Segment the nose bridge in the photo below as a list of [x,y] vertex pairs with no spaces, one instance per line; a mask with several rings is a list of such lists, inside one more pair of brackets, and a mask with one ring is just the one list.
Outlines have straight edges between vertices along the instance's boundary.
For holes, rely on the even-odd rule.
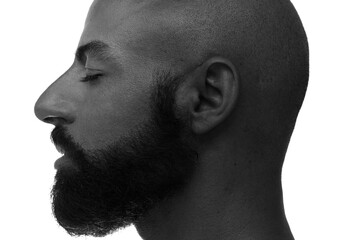
[[75,113],[76,97],[76,91],[74,86],[75,82],[71,78],[71,74],[69,70],[65,73],[49,86],[42,94],[37,101],[34,108],[35,114],[37,118],[44,122],[53,123],[57,120],[60,120],[68,122],[73,122],[75,117]]

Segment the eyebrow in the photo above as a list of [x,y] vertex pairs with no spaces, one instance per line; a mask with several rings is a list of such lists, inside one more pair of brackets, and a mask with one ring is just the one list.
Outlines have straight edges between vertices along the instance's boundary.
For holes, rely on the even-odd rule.
[[86,64],[87,55],[101,61],[116,60],[116,58],[112,55],[111,48],[109,45],[101,41],[96,40],[88,43],[79,47],[76,51],[75,56],[77,61],[84,65]]

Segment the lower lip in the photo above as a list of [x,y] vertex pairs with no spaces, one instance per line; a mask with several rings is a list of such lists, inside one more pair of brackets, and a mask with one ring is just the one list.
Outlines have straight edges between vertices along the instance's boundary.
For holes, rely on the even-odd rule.
[[62,167],[69,166],[71,165],[71,161],[68,157],[64,155],[64,156],[61,157],[55,161],[54,166],[54,167],[56,170]]

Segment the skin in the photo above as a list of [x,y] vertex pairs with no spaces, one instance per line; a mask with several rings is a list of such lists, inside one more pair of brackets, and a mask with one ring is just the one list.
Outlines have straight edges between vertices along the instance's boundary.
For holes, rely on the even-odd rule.
[[[149,119],[149,101],[153,72],[159,69],[171,70],[175,74],[184,74],[187,78],[177,93],[176,102],[189,118],[191,131],[196,135],[199,164],[191,180],[180,193],[151,209],[142,220],[135,225],[141,237],[146,240],[193,239],[278,239],[287,240],[293,238],[284,213],[281,182],[281,169],[291,134],[304,97],[307,82],[308,52],[305,34],[297,13],[288,1],[171,1],[120,1],[96,0],[90,9],[79,45],[98,40],[108,43],[115,61],[100,61],[89,55],[84,65],[75,60],[68,71],[53,83],[41,96],[35,105],[35,113],[40,120],[56,125],[66,125],[69,133],[83,148],[89,150],[99,148],[117,140],[131,129]],[[79,81],[87,74],[93,74],[99,72],[104,74],[100,79],[89,83]]]

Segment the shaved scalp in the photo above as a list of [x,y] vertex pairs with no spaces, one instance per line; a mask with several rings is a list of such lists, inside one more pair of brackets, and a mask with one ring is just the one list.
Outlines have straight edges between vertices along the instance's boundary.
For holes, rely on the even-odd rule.
[[307,86],[309,73],[309,53],[306,35],[300,19],[292,3],[288,0],[194,0],[188,1],[152,1],[153,9],[160,10],[168,14],[161,14],[178,26],[175,31],[181,41],[185,41],[183,47],[188,53],[181,57],[181,52],[175,60],[177,64],[185,63],[187,67],[200,64],[210,57],[218,55],[225,57],[234,64],[240,75],[240,95],[238,104],[232,118],[239,123],[246,136],[250,135],[256,141],[260,141],[262,146],[273,144],[283,148],[287,147],[296,119],[304,98]]
[[[201,64],[211,57],[220,56],[229,60],[236,68],[240,77],[240,91],[238,101],[232,115],[225,121],[228,128],[235,129],[235,135],[239,138],[250,140],[256,145],[260,143],[261,148],[268,146],[280,152],[285,152],[306,92],[309,72],[309,53],[306,35],[300,19],[292,3],[288,0],[175,0],[127,1],[95,0],[92,9],[96,7],[104,11],[109,5],[113,9],[119,4],[133,6],[127,18],[122,18],[119,23],[112,23],[117,25],[132,19],[134,24],[124,26],[128,35],[123,35],[123,48],[136,53],[158,64],[158,68],[165,67],[174,70],[176,74],[183,75]],[[139,27],[136,21],[142,21]]]

